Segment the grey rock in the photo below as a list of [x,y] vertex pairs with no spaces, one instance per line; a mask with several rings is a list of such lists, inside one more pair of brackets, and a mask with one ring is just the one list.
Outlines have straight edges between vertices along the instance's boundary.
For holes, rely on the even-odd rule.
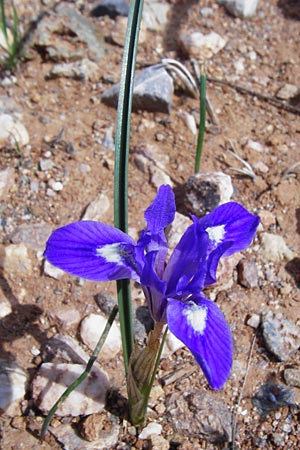
[[[40,367],[32,383],[32,398],[36,407],[46,414],[49,412],[53,405],[63,393],[67,387],[71,385],[83,372],[86,366],[79,364],[51,363],[43,363]],[[59,407],[56,413],[59,416],[68,416],[70,415],[74,417],[85,414],[91,414],[99,411],[104,407],[106,395],[110,387],[110,383],[107,374],[97,366],[94,365],[89,376],[75,389]]]
[[238,280],[241,285],[246,288],[254,288],[258,286],[258,272],[256,264],[254,261],[243,258],[244,259],[240,260],[237,267],[238,271]]
[[110,202],[107,196],[103,193],[99,193],[98,195],[86,208],[83,215],[82,220],[84,220],[103,221],[106,212],[109,210],[110,206]]
[[79,311],[74,308],[66,308],[50,311],[48,312],[47,316],[58,326],[60,330],[65,330],[75,325],[78,325],[80,321],[81,317]]
[[178,433],[191,437],[201,438],[213,443],[227,442],[231,442],[232,438],[232,415],[224,402],[216,396],[211,393],[195,390],[187,395],[182,395],[182,393],[175,393],[171,395],[167,402],[167,409],[168,419],[172,424]]
[[232,187],[231,177],[221,172],[212,172],[210,173],[199,173],[194,175],[189,178],[186,184],[184,199],[184,205],[187,210],[199,217],[200,217],[211,211],[216,207],[221,204],[228,202],[233,194],[233,185]]
[[40,159],[39,162],[39,167],[41,171],[46,171],[51,170],[54,166],[54,164],[52,160],[48,159]]
[[116,304],[117,306],[117,300],[114,296],[109,294],[105,292],[101,292],[97,294],[96,293],[95,300],[96,302],[102,312],[107,316],[109,316],[113,309]]
[[286,369],[285,369],[283,374],[285,382],[290,386],[299,387],[300,389],[300,369],[298,368],[288,368]]
[[21,121],[14,115],[4,113],[0,113],[0,144],[2,147],[8,145],[11,147],[15,147],[16,143],[21,147],[23,147],[29,143],[29,135],[27,130]]
[[258,411],[263,417],[272,411],[275,411],[283,407],[287,406],[291,406],[295,404],[295,398],[296,398],[294,390],[281,384],[273,382],[268,382],[261,386],[258,391],[255,395],[252,400],[254,405]]
[[[51,60],[56,62],[76,60],[88,57],[90,59],[97,62],[104,56],[104,38],[92,23],[75,9],[67,7],[57,7],[56,13],[52,13],[47,16],[45,15],[39,23],[31,45],[46,52]],[[79,42],[83,44],[79,46]]]
[[[134,83],[133,98],[133,104],[132,106],[134,111],[143,110],[155,112],[169,113],[172,105],[173,85],[173,81],[172,79],[164,68],[157,66],[152,66],[147,68],[136,74]],[[119,89],[119,85],[115,85],[103,92],[102,99],[103,103],[113,107],[117,107]]]
[[13,244],[23,244],[32,249],[36,251],[42,251],[45,249],[45,245],[52,231],[52,227],[44,221],[40,223],[32,224],[23,224],[18,227],[14,230],[10,236],[10,240],[11,240]]
[[79,364],[83,364],[87,362],[90,356],[84,351],[76,340],[70,336],[62,334],[55,334],[46,344],[42,351],[42,358],[44,362],[62,362]]
[[55,78],[69,78],[85,82],[88,81],[97,82],[100,76],[99,67],[96,63],[86,58],[82,59],[83,60],[73,62],[54,65],[48,73],[47,77],[52,79]]
[[258,0],[218,0],[218,3],[224,5],[227,11],[234,15],[236,17],[245,18],[253,16],[255,14],[258,3]]
[[247,325],[255,329],[257,329],[260,324],[261,318],[261,316],[260,315],[255,313],[256,314],[251,315],[247,321]]
[[91,16],[96,17],[107,15],[111,18],[113,19],[118,16],[128,16],[129,11],[129,7],[127,2],[125,1],[127,0],[102,0],[98,5],[93,8],[91,12]]
[[20,400],[24,399],[27,380],[27,375],[25,371],[19,366],[16,363],[2,359],[0,361],[0,409],[8,415],[13,416],[18,414]]
[[300,346],[300,326],[298,326],[294,323],[286,318],[281,314],[270,311],[262,317],[262,324],[263,334],[267,348],[281,361],[287,361],[297,351]]
[[163,31],[166,26],[168,18],[168,13],[170,9],[170,5],[164,3],[160,1],[152,0],[146,0],[144,4],[143,13],[143,22],[149,31]]

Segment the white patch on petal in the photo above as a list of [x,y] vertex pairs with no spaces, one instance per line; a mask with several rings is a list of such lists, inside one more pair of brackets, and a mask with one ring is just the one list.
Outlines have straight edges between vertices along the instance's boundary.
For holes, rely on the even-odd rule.
[[211,227],[206,228],[206,232],[208,233],[209,237],[209,238],[215,245],[218,244],[223,241],[225,234],[225,224],[222,224],[222,225]]
[[192,327],[194,331],[198,333],[203,334],[206,327],[207,315],[207,307],[198,305],[193,302],[189,302],[188,306],[189,307],[183,310],[183,314],[186,316],[188,324]]
[[105,262],[116,263],[118,264],[122,262],[122,259],[120,253],[120,245],[119,243],[115,243],[113,244],[108,244],[98,248],[97,249],[96,251],[97,255],[102,257],[107,261]]

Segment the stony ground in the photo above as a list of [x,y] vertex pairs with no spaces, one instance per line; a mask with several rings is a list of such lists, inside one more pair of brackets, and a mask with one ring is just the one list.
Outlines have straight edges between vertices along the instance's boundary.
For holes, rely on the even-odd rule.
[[[4,404],[0,424],[2,449],[91,449],[98,448],[135,449],[299,448],[300,330],[300,243],[299,171],[300,155],[300,105],[299,6],[297,2],[272,0],[260,3],[254,16],[248,19],[236,18],[214,0],[173,0],[159,2],[168,8],[167,20],[151,30],[148,21],[143,26],[137,60],[138,70],[160,62],[162,58],[174,58],[192,71],[191,58],[198,60],[197,50],[187,49],[182,44],[195,30],[207,34],[213,31],[224,39],[224,48],[206,55],[207,89],[213,112],[208,115],[201,170],[206,173],[216,171],[230,175],[234,190],[233,198],[261,217],[260,231],[250,249],[224,264],[220,281],[205,294],[217,302],[231,325],[235,349],[232,376],[221,392],[211,393],[201,372],[184,347],[163,359],[149,406],[148,423],[151,430],[136,429],[120,417],[100,408],[99,414],[72,416],[66,414],[55,418],[43,444],[38,439],[43,418],[42,409],[34,397],[33,382],[42,363],[51,359],[45,348],[57,333],[69,337],[89,355],[90,349],[81,343],[80,324],[90,313],[99,314],[99,292],[109,302],[115,293],[114,283],[89,283],[55,271],[43,264],[42,251],[52,229],[83,217],[113,224],[113,144],[116,110],[100,101],[103,92],[119,79],[125,18],[91,17],[90,12],[97,2],[72,1],[57,5],[75,10],[87,19],[93,32],[88,42],[66,26],[53,1],[15,1],[23,32],[28,31],[24,57],[13,74],[2,70],[0,87],[1,139],[0,168],[1,228],[0,358],[1,397],[17,396]],[[185,194],[189,177],[193,174],[196,137],[193,131],[199,116],[199,101],[189,95],[185,85],[177,79],[169,113],[140,110],[133,113],[129,173],[129,226],[134,238],[144,226],[143,211],[154,197],[159,183],[168,181],[173,184],[180,213],[186,214]],[[122,357],[119,351],[116,357],[100,362],[115,389],[124,395]],[[66,73],[51,72],[56,64],[75,61],[77,65]],[[111,395],[108,409],[121,415],[121,397]],[[139,287],[133,286],[133,300],[138,307],[144,304]],[[80,359],[69,361],[57,348],[52,355],[57,361],[79,363]],[[53,24],[52,32],[44,24]],[[240,159],[232,155],[233,149]]]

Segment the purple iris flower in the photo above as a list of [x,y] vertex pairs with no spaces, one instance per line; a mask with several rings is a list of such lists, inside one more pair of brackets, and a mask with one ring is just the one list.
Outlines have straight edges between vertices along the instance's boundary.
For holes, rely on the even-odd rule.
[[168,325],[170,331],[188,347],[201,367],[212,389],[220,389],[228,378],[232,363],[232,341],[229,327],[222,313],[216,304],[206,298],[201,290],[216,281],[216,270],[220,258],[245,249],[252,241],[259,223],[259,218],[251,214],[238,203],[230,202],[217,207],[213,212],[201,218],[192,217],[193,223],[188,227],[166,264],[167,248],[165,229],[174,219],[176,209],[174,195],[170,186],[166,185],[160,187],[156,197],[145,213],[146,227],[137,243],[122,231],[106,224],[90,221],[83,221],[72,223],[54,231],[47,242],[45,256],[52,264],[73,275],[96,281],[104,281],[130,278],[140,283],[145,294],[150,311],[155,321]]

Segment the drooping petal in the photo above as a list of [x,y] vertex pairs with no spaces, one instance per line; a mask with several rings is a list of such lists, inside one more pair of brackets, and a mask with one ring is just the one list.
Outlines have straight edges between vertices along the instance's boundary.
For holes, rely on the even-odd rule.
[[165,293],[166,291],[166,282],[158,278],[155,268],[156,252],[151,252],[145,255],[143,271],[142,272],[140,281],[144,291],[148,304],[149,309],[154,320],[161,323],[166,321],[166,306],[167,306]]
[[89,221],[82,221],[69,224],[54,231],[47,242],[44,255],[50,263],[73,275],[95,281],[103,281],[130,278],[139,281],[139,273],[141,269],[135,255],[135,243],[130,237],[121,231],[111,226],[97,222]]
[[219,206],[209,214],[198,220],[199,224],[205,229],[209,236],[210,242],[213,250],[223,243],[231,242],[230,247],[224,252],[223,256],[228,256],[236,252],[244,250],[250,244],[253,239],[260,220],[259,217],[250,213],[241,205],[235,202],[230,202]]
[[193,296],[185,302],[175,299],[168,299],[167,312],[167,323],[172,333],[188,347],[201,367],[212,389],[221,389],[229,376],[232,364],[232,341],[229,327],[223,315],[217,305],[201,296],[197,297]]
[[184,295],[188,293],[198,293],[203,287],[206,274],[206,265],[207,253],[209,242],[208,235],[198,223],[199,222],[194,222],[186,231],[175,248],[165,269],[163,279],[167,281],[168,285],[167,292],[168,296],[172,296],[176,293],[178,295]]

